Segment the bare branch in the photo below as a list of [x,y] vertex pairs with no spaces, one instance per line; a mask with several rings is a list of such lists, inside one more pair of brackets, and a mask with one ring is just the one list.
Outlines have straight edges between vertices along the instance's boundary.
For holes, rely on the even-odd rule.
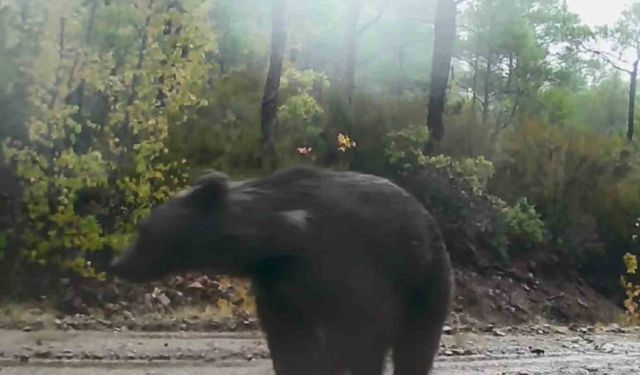
[[620,62],[613,60],[617,58],[611,56],[605,52],[590,48],[587,48],[587,51],[592,53],[601,58],[615,69],[631,74],[632,72],[631,70],[620,65],[619,66]]

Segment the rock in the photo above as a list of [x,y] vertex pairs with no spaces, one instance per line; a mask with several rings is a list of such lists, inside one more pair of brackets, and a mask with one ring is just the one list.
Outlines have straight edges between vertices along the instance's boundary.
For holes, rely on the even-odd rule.
[[622,328],[617,324],[613,323],[615,324],[611,324],[608,328],[607,331],[613,333],[627,333],[627,330],[626,330]]
[[599,368],[594,365],[588,365],[585,367],[585,371],[586,370],[590,373],[598,372]]
[[494,329],[492,332],[494,336],[501,337],[507,336],[506,335],[506,334],[500,330],[498,329]]
[[162,292],[158,287],[154,287],[154,289],[151,294],[151,297],[155,299],[157,299],[160,294],[162,294]]
[[494,324],[489,324],[481,328],[481,331],[484,332],[492,332],[494,330],[495,326]]
[[600,350],[608,353],[612,353],[613,352],[615,347],[610,343],[604,343],[600,348]]
[[93,360],[103,360],[105,356],[99,353],[87,353],[87,358]]
[[204,289],[204,287],[199,281],[195,281],[187,286],[188,289]]
[[22,329],[22,331],[27,332],[32,332],[33,330],[33,328],[31,326],[27,325],[26,327],[25,325]]
[[536,348],[530,347],[529,349],[531,353],[535,354],[539,356],[543,355],[545,352],[544,350],[540,348]]
[[443,328],[443,334],[447,335],[451,335],[453,331],[451,326],[445,325]]
[[226,325],[227,329],[231,331],[235,331],[237,328],[237,324],[234,320],[230,320]]
[[169,305],[170,305],[171,301],[166,295],[166,294],[163,293],[159,295],[157,299],[158,299],[161,304],[166,307]]

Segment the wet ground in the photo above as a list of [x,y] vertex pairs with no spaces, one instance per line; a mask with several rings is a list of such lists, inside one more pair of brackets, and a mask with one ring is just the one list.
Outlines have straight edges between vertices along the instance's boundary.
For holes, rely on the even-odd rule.
[[[206,334],[189,332],[177,333],[90,332],[84,331],[45,331],[29,332],[0,330],[0,375],[135,375],[198,375],[202,374],[233,375],[245,375],[272,374],[268,351],[261,335],[257,333]],[[615,328],[597,330],[560,328],[545,326],[522,329],[490,329],[485,333],[461,333],[445,335],[438,360],[435,374],[493,374],[640,374],[640,331]]]

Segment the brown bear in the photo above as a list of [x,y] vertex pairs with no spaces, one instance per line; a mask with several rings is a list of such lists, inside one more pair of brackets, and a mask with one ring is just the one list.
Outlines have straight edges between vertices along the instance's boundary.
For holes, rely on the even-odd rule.
[[136,243],[112,264],[112,272],[126,280],[144,282],[180,272],[207,270],[212,272],[249,278],[253,285],[261,325],[266,334],[275,372],[279,375],[328,375],[348,372],[353,375],[381,375],[386,353],[392,349],[395,375],[427,375],[431,370],[450,302],[453,287],[451,265],[439,228],[430,214],[411,194],[384,178],[352,172],[338,172],[300,167],[275,173],[269,177],[236,184],[230,183],[225,175],[215,172],[200,178],[193,187],[154,209],[147,220],[141,223]]

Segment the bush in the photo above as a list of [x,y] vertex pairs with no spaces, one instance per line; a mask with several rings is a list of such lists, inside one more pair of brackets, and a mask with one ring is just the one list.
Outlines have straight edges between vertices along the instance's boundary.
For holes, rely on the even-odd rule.
[[388,144],[385,150],[390,166],[398,173],[405,174],[422,165],[426,157],[423,152],[422,149],[429,140],[429,132],[426,126],[422,125],[413,125],[413,124],[403,129],[392,131],[387,134]]
[[488,161],[482,156],[471,159],[467,158],[461,160],[457,160],[451,157],[442,155],[427,157],[422,158],[421,163],[422,167],[433,167],[431,168],[446,170],[451,177],[462,180],[469,186],[474,193],[481,194],[485,192],[489,181],[493,175],[495,170],[492,162]]
[[544,240],[545,225],[536,211],[534,206],[528,203],[527,198],[522,198],[513,206],[506,209],[507,236],[510,240],[510,248],[519,247],[530,249],[532,246],[541,244]]
[[424,125],[410,125],[406,128],[391,132],[387,135],[388,145],[385,151],[391,167],[396,170],[396,173],[405,174],[417,168],[432,168],[445,171],[453,178],[464,180],[471,188],[475,192],[479,193],[486,190],[487,185],[495,171],[492,163],[481,156],[474,158],[466,158],[456,159],[450,156],[441,155],[429,156],[424,154],[423,147],[429,140],[429,131]]
[[497,172],[489,185],[490,192],[513,203],[523,196],[534,206],[544,222],[550,246],[572,260],[576,266],[591,283],[604,293],[616,293],[619,289],[615,282],[620,274],[620,258],[625,254],[620,249],[632,249],[635,245],[631,241],[634,228],[628,224],[633,223],[640,208],[640,174],[637,168],[640,163],[640,155],[620,137],[605,135],[596,131],[572,128],[559,128],[536,122],[528,122],[506,132],[501,140],[501,152],[493,160]]
[[448,247],[457,261],[464,262],[469,261],[468,253],[478,253],[473,248],[484,246],[501,260],[508,260],[511,249],[517,246],[531,248],[541,243],[544,239],[544,224],[533,207],[524,199],[512,207],[497,197],[486,194],[488,184],[495,171],[493,164],[483,157],[457,159],[444,155],[428,156],[423,153],[422,147],[428,140],[428,132],[424,126],[411,126],[388,134],[389,141],[386,152],[391,167],[399,177],[402,185],[410,190],[436,218],[443,230]]

